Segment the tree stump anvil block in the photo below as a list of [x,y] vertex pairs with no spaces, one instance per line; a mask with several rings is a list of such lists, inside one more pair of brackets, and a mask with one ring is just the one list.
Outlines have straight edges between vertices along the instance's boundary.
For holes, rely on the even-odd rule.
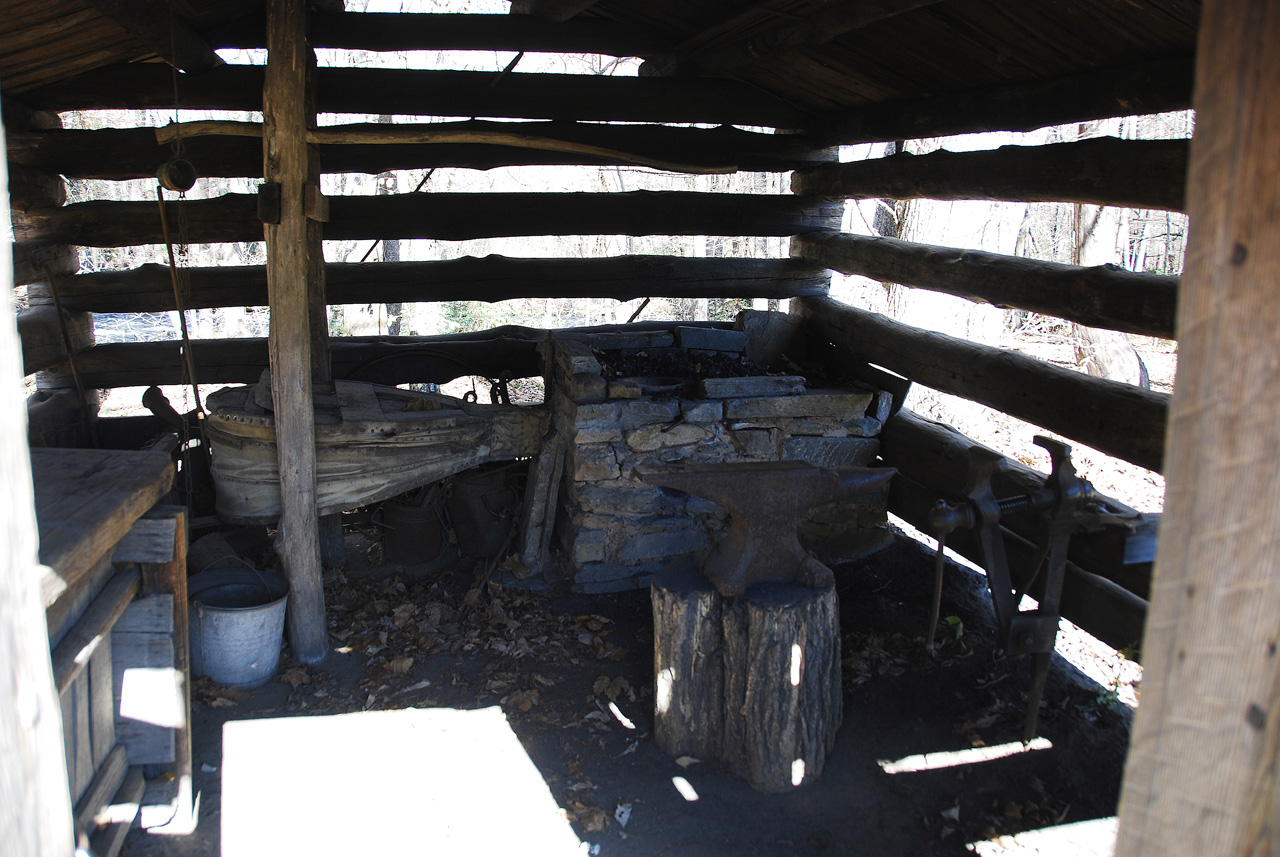
[[757,583],[774,582],[823,587],[833,584],[832,572],[801,546],[797,534],[798,524],[811,509],[877,491],[885,486],[894,473],[893,469],[856,467],[822,468],[796,461],[773,462],[675,463],[662,466],[638,466],[634,473],[647,484],[686,492],[716,502],[730,513],[728,533],[707,557],[702,570],[724,597],[744,596],[747,588]]

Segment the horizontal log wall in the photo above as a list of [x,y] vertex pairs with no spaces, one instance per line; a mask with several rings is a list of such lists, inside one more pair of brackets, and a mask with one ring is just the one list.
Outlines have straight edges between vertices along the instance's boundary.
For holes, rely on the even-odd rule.
[[1173,340],[1179,278],[1130,272],[1112,265],[1082,267],[986,252],[912,243],[891,238],[845,234],[815,233],[792,238],[791,254],[845,274],[950,294],[969,300],[1056,316],[1084,325]]
[[791,308],[805,317],[812,334],[862,359],[937,390],[970,399],[1158,473],[1161,470],[1169,396],[1119,382],[1091,377],[1019,354],[920,329],[826,298],[797,298]]
[[[312,47],[387,52],[422,50],[559,52],[599,54],[624,57],[653,55],[669,47],[665,41],[639,28],[625,26],[601,19],[579,19],[555,23],[528,17],[499,14],[312,13],[308,23],[308,41]],[[261,22],[245,21],[207,34],[208,41],[218,48],[265,49],[265,32]]]
[[[785,298],[828,293],[829,275],[825,268],[800,260],[634,256],[586,259],[527,259],[490,256],[425,262],[331,263],[326,266],[326,292],[328,304],[480,300],[490,302],[519,298],[610,298],[622,301],[643,297],[703,298]],[[151,263],[131,270],[84,274],[59,280],[59,294],[66,309],[106,313],[171,311],[175,309],[169,268]],[[182,303],[189,309],[229,306],[266,306],[267,300],[266,271],[260,266],[185,269],[191,288]]]
[[1149,209],[1183,211],[1188,149],[1186,140],[1124,140],[1102,137],[1083,141],[1039,146],[1004,146],[990,151],[956,152],[941,150],[923,155],[902,155],[816,167],[794,173],[791,187],[798,193],[832,199],[890,198],[895,199],[929,198],[943,200],[989,199],[1029,202],[1070,202]]
[[[822,227],[829,218],[840,215],[840,204],[779,195],[636,191],[627,193],[445,193],[331,197],[323,236],[329,241],[389,238],[457,240],[511,236],[593,234],[648,235],[788,236]],[[16,241],[60,242],[101,247],[159,243],[164,239],[154,203],[93,201],[56,208],[33,209],[13,226]],[[255,241],[263,239],[256,195],[229,194],[212,199],[168,203],[170,222],[177,223],[185,207],[184,235],[188,243]]]
[[[317,69],[317,109],[322,112],[529,119],[696,123],[748,125],[784,128],[802,128],[812,116],[755,87],[725,79],[686,80],[585,75],[339,68]],[[22,93],[23,102],[34,109],[55,111],[105,109],[173,108],[173,82],[169,68],[152,64],[133,64],[106,68],[66,81]],[[263,76],[262,66],[224,66],[197,77],[183,77],[178,93],[184,109],[261,111]]]
[[[467,375],[516,378],[541,376],[543,368],[538,346],[549,331],[519,326],[505,326],[482,332],[426,337],[348,337],[329,340],[334,379],[372,381],[383,384],[442,383]],[[104,388],[185,383],[184,366],[178,341],[97,345],[79,354],[78,368],[86,387]],[[192,353],[201,384],[256,383],[268,362],[266,338],[192,341]],[[642,322],[623,326],[605,326],[575,329],[580,333],[670,329],[676,322]],[[684,326],[728,328],[728,323],[678,322]]]
[[[611,125],[565,122],[515,124],[514,129],[646,158],[719,172],[729,166],[744,171],[787,171],[821,163],[829,157],[801,135],[752,133],[728,126],[705,129],[642,125]],[[171,157],[171,146],[157,142],[155,128],[37,131],[10,133],[6,139],[10,162],[74,178],[115,180],[154,177],[156,166]],[[364,172],[372,174],[391,170],[454,167],[478,169],[525,165],[624,165],[634,163],[636,158],[582,154],[501,145],[450,143],[425,145],[401,144],[321,144],[319,148],[322,173]],[[185,137],[184,154],[204,177],[260,177],[262,172],[262,146],[260,138],[225,136]],[[440,130],[512,130],[513,123],[477,122],[436,123],[429,127]],[[329,126],[328,130],[376,126]]]
[[1029,84],[1001,86],[961,93],[950,93],[923,100],[875,105],[820,117],[807,128],[821,144],[830,145],[906,140],[993,131],[1028,131],[1065,123],[1190,109],[1195,57],[1175,56],[1158,60]]

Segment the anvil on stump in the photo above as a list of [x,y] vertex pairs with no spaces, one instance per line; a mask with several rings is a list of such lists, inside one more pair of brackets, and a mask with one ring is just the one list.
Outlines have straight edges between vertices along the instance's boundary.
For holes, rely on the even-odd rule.
[[894,470],[852,467],[823,469],[799,462],[748,462],[641,467],[635,472],[645,483],[695,494],[723,505],[730,513],[729,533],[705,558],[702,574],[683,568],[660,573],[652,582],[655,656],[655,740],[668,755],[718,759],[761,792],[786,792],[821,773],[842,719],[838,601],[831,571],[801,547],[797,535],[798,522],[813,508],[883,490]]

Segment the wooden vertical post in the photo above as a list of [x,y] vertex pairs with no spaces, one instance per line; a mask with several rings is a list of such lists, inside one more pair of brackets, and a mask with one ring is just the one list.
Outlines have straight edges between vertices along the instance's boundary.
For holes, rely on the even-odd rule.
[[1118,855],[1280,855],[1280,810],[1277,787],[1280,765],[1280,426],[1280,140],[1280,0],[1208,0],[1204,3],[1198,50],[1195,102],[1198,116],[1187,186],[1191,232],[1179,303],[1180,363],[1170,416],[1166,459],[1167,492],[1144,649],[1144,680],[1122,793]]
[[315,486],[316,468],[312,390],[313,375],[312,284],[308,281],[315,249],[308,240],[307,200],[310,195],[314,209],[319,203],[319,189],[311,184],[309,149],[306,141],[308,54],[305,37],[306,11],[304,0],[270,0],[267,9],[268,62],[263,91],[264,131],[264,178],[280,187],[280,222],[264,225],[268,254],[267,268],[271,323],[269,345],[282,501],[277,547],[290,587],[287,630],[294,656],[307,664],[321,661],[327,650]]
[[[60,706],[55,690],[39,586],[38,541],[23,402],[21,357],[14,317],[10,239],[0,241],[0,283],[5,319],[0,325],[0,453],[0,537],[0,795],[0,840],[6,853],[35,857],[68,857],[73,852],[71,799],[63,751]],[[5,166],[0,162],[0,187],[7,186]]]

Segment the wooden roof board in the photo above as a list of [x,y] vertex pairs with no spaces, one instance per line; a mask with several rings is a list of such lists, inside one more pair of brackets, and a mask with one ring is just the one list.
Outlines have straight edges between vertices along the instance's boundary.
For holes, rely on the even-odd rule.
[[[1004,84],[1049,80],[1098,68],[1122,66],[1157,57],[1194,54],[1200,4],[1195,0],[1030,0],[943,0],[838,36],[824,44],[783,52],[737,70],[731,75],[755,85],[806,111],[827,112],[870,104],[918,99]],[[10,22],[0,33],[0,87],[13,96],[109,64],[156,58],[150,50],[79,0],[0,0],[0,19]],[[830,6],[830,0],[602,0],[584,14],[642,28],[675,45],[701,40],[702,45],[722,46],[807,17]],[[199,28],[212,28],[247,15],[261,14],[264,0],[173,0],[179,13]]]

